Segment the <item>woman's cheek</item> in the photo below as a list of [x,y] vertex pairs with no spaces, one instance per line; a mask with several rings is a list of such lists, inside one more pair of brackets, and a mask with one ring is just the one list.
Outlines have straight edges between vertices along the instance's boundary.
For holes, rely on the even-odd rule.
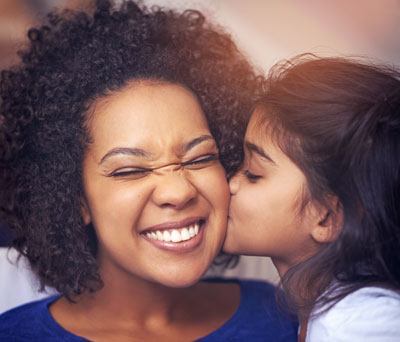
[[224,215],[227,216],[228,209],[230,197],[229,187],[227,182],[225,170],[223,169],[222,165],[219,164],[212,167],[208,168],[204,170],[196,176],[196,187],[203,197],[211,204],[214,209],[224,210]]

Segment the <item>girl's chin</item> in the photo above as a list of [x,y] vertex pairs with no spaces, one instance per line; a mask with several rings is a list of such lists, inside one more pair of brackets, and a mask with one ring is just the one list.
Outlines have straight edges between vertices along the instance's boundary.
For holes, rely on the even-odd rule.
[[228,228],[228,232],[225,239],[224,243],[222,247],[222,251],[229,254],[241,254],[244,252],[240,245],[240,239],[237,238],[233,233],[229,233],[229,225]]

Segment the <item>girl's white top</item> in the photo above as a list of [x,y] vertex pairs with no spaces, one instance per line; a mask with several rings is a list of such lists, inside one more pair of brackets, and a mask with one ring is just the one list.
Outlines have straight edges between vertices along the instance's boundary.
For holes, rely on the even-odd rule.
[[328,311],[319,316],[311,317],[308,323],[306,342],[400,342],[400,293],[395,291],[376,287],[364,287],[350,294],[341,300]]

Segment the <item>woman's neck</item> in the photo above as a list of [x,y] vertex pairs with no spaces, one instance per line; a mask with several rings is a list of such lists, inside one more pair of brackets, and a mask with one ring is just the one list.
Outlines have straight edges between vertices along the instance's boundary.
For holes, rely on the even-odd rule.
[[[201,282],[187,288],[172,288],[140,279],[134,279],[128,284],[115,280],[104,279],[105,286],[97,292],[83,294],[75,298],[76,303],[70,303],[64,297],[50,307],[50,311],[56,321],[66,329],[77,335],[98,341],[105,340],[116,332],[127,333],[131,336],[142,336],[142,340],[160,340],[163,336],[171,336],[171,340],[178,341],[184,336],[186,341],[191,337],[195,339],[205,335],[216,329],[232,316],[240,303],[240,293],[239,286],[233,283],[222,284]],[[125,341],[122,336],[116,340]]]

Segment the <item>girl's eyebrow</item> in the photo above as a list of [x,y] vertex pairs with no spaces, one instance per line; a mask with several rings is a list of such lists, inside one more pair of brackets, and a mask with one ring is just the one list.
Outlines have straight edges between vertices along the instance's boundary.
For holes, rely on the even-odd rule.
[[[99,164],[101,164],[107,159],[112,156],[123,154],[121,155],[128,155],[138,157],[151,158],[152,154],[144,150],[139,148],[118,147],[112,149],[105,154],[100,160]],[[205,141],[211,141],[215,143],[215,141],[213,137],[209,135],[203,135],[190,141],[184,145],[181,149],[183,152],[187,152],[196,146],[200,144]]]
[[248,141],[245,141],[245,145],[249,150],[254,152],[258,154],[265,159],[275,164],[276,164],[268,154],[259,146]]

